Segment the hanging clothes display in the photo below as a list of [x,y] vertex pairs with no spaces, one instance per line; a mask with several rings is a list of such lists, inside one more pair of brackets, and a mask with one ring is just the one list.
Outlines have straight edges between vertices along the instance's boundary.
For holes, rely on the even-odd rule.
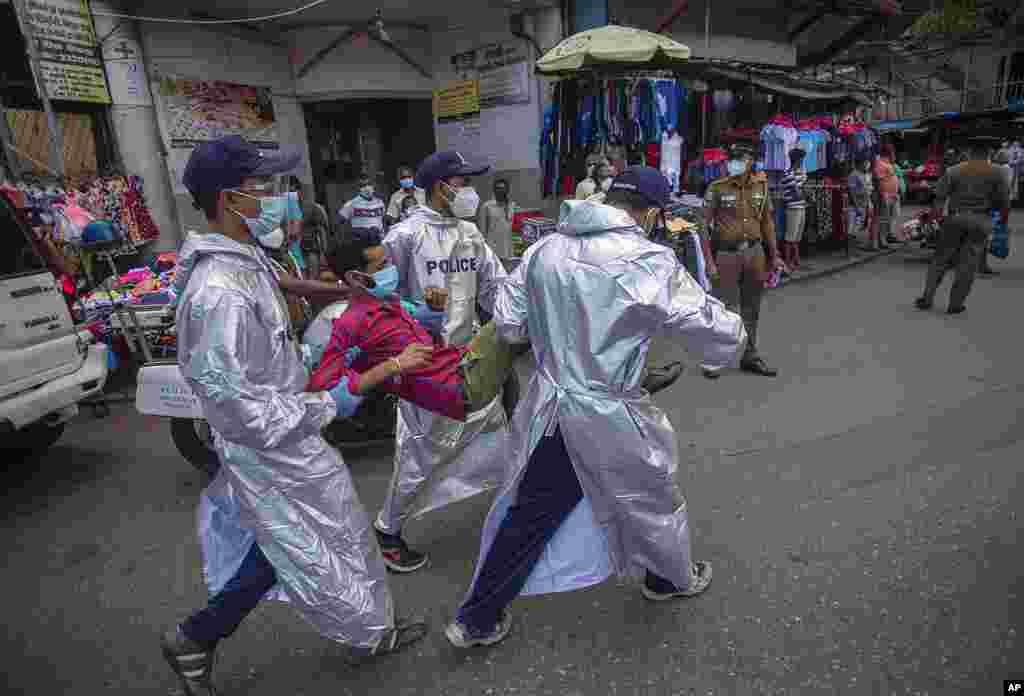
[[761,131],[760,135],[761,157],[766,171],[786,171],[790,165],[789,152],[796,147],[799,140],[799,134],[791,118],[783,115],[777,115]]
[[662,172],[669,181],[671,189],[675,194],[680,191],[682,168],[682,163],[684,139],[673,127],[662,135],[660,166]]
[[128,250],[160,237],[160,233],[145,202],[142,178],[137,176],[96,177],[76,189],[39,183],[5,182],[0,185],[9,191],[18,192],[26,198],[26,208],[32,211],[34,225],[54,226],[54,236],[60,242],[77,243],[86,225],[97,220],[108,221],[113,229],[115,239],[123,240]]
[[682,175],[682,163],[685,159],[687,115],[689,105],[690,91],[680,80],[656,77],[646,78],[626,77],[603,79],[588,76],[562,81],[555,85],[552,104],[545,113],[540,148],[540,157],[544,174],[542,189],[544,195],[572,195],[579,181],[586,176],[585,158],[594,152],[603,155],[620,171],[629,163],[641,161],[657,168],[662,168],[664,133],[673,131],[676,135],[665,152],[670,165],[678,160],[676,180]]

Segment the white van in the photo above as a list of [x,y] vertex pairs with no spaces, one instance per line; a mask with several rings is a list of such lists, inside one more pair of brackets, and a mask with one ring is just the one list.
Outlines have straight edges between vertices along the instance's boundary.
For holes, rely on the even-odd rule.
[[0,452],[30,453],[45,450],[59,439],[67,422],[77,414],[80,402],[102,391],[108,375],[107,346],[97,343],[89,331],[75,326],[58,283],[30,242],[30,232],[19,219],[6,197],[0,196],[0,352]]

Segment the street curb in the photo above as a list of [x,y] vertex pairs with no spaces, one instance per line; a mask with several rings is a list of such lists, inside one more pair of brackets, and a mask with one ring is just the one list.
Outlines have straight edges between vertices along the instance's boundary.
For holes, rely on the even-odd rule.
[[857,266],[863,265],[883,257],[888,256],[903,250],[907,245],[893,246],[888,249],[855,258],[849,259],[837,265],[814,271],[798,276],[783,279],[775,289],[781,288],[791,284],[798,284],[830,276]]

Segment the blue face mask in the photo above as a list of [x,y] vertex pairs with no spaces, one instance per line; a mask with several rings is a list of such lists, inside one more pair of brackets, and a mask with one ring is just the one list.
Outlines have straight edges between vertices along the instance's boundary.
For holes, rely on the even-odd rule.
[[288,211],[288,201],[286,196],[274,196],[258,198],[240,191],[235,192],[250,198],[255,198],[259,203],[259,218],[247,218],[236,210],[231,210],[243,220],[252,235],[260,245],[270,249],[280,249],[285,241],[285,237],[282,225]]
[[287,220],[292,221],[299,221],[303,220],[303,214],[299,198],[299,194],[296,192],[289,192],[287,195]]
[[726,165],[729,176],[739,176],[745,173],[747,169],[747,162],[740,160],[729,160]]
[[414,178],[403,178],[399,180],[400,185],[402,189],[408,190],[413,188],[414,184]]
[[391,265],[372,275],[376,286],[367,290],[373,296],[379,299],[386,300],[393,296],[398,291],[399,277],[397,266]]

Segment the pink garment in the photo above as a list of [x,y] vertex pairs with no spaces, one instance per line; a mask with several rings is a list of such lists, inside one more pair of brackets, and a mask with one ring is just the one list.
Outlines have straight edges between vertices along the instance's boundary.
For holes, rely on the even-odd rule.
[[879,182],[879,194],[882,199],[887,201],[894,200],[899,196],[899,180],[895,173],[895,169],[891,163],[883,158],[878,158],[874,165],[874,174]]

